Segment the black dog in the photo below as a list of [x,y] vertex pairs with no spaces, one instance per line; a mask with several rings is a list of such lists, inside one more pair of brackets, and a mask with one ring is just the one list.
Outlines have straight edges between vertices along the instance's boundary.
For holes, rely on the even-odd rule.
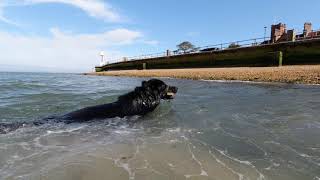
[[156,79],[152,79],[148,81],[143,81],[141,87],[136,87],[135,90],[119,97],[117,101],[112,103],[89,107],[78,110],[59,117],[48,118],[30,123],[20,123],[4,124],[0,124],[0,134],[4,134],[8,132],[13,131],[19,128],[24,126],[37,125],[41,125],[49,121],[69,123],[80,122],[84,122],[89,121],[95,119],[103,119],[117,117],[121,117],[137,115],[144,115],[154,110],[160,103],[160,99],[173,99],[178,89],[177,87],[171,86],[166,85],[163,81]]

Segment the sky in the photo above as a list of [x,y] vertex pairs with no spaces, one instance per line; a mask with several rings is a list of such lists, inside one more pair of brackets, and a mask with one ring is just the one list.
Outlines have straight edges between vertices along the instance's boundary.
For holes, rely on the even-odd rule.
[[99,65],[101,50],[105,53],[106,61],[113,62],[120,58],[152,53],[163,52],[167,49],[175,50],[177,44],[183,41],[189,41],[196,46],[202,46],[262,37],[264,36],[264,28],[266,25],[269,36],[271,24],[282,22],[287,24],[288,28],[302,31],[304,22],[312,22],[315,30],[320,28],[320,20],[319,15],[320,1],[314,1],[307,3],[296,0],[270,0],[266,1],[256,0],[174,0],[162,0],[158,1],[142,0],[16,0],[0,0],[0,71],[34,71],[57,72],[83,72],[92,71],[95,65]]

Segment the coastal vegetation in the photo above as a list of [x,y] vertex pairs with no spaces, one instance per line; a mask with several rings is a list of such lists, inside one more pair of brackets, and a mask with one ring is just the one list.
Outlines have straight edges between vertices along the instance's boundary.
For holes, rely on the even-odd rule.
[[178,53],[180,51],[182,51],[184,53],[186,53],[190,51],[193,51],[195,48],[195,46],[191,43],[189,41],[185,41],[177,45],[178,50],[177,48]]

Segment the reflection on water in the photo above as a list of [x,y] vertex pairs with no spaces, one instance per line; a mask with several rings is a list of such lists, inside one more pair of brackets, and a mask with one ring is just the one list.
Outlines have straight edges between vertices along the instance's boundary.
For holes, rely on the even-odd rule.
[[[320,86],[312,86],[273,84],[254,84],[163,79],[168,83],[179,87],[179,92],[175,100],[163,103],[153,112],[143,117],[128,117],[124,119],[118,118],[82,124],[50,124],[40,127],[24,128],[12,133],[0,136],[0,179],[129,179],[274,179],[305,179],[316,180],[320,178],[320,119],[318,115],[320,107]],[[21,121],[29,121],[55,114],[60,114],[86,106],[114,101],[119,95],[131,90],[140,84],[142,79],[134,78],[96,77],[64,74],[0,73],[0,122]]]

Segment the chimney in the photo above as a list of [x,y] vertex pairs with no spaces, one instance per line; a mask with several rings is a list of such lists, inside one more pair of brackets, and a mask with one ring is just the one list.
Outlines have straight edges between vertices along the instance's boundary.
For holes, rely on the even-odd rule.
[[312,30],[312,23],[308,22],[307,21],[304,25],[304,29],[303,33],[304,37],[307,37],[310,32],[311,34]]
[[271,41],[272,43],[276,43],[282,36],[286,34],[286,24],[280,23],[279,24],[273,25],[271,27]]

